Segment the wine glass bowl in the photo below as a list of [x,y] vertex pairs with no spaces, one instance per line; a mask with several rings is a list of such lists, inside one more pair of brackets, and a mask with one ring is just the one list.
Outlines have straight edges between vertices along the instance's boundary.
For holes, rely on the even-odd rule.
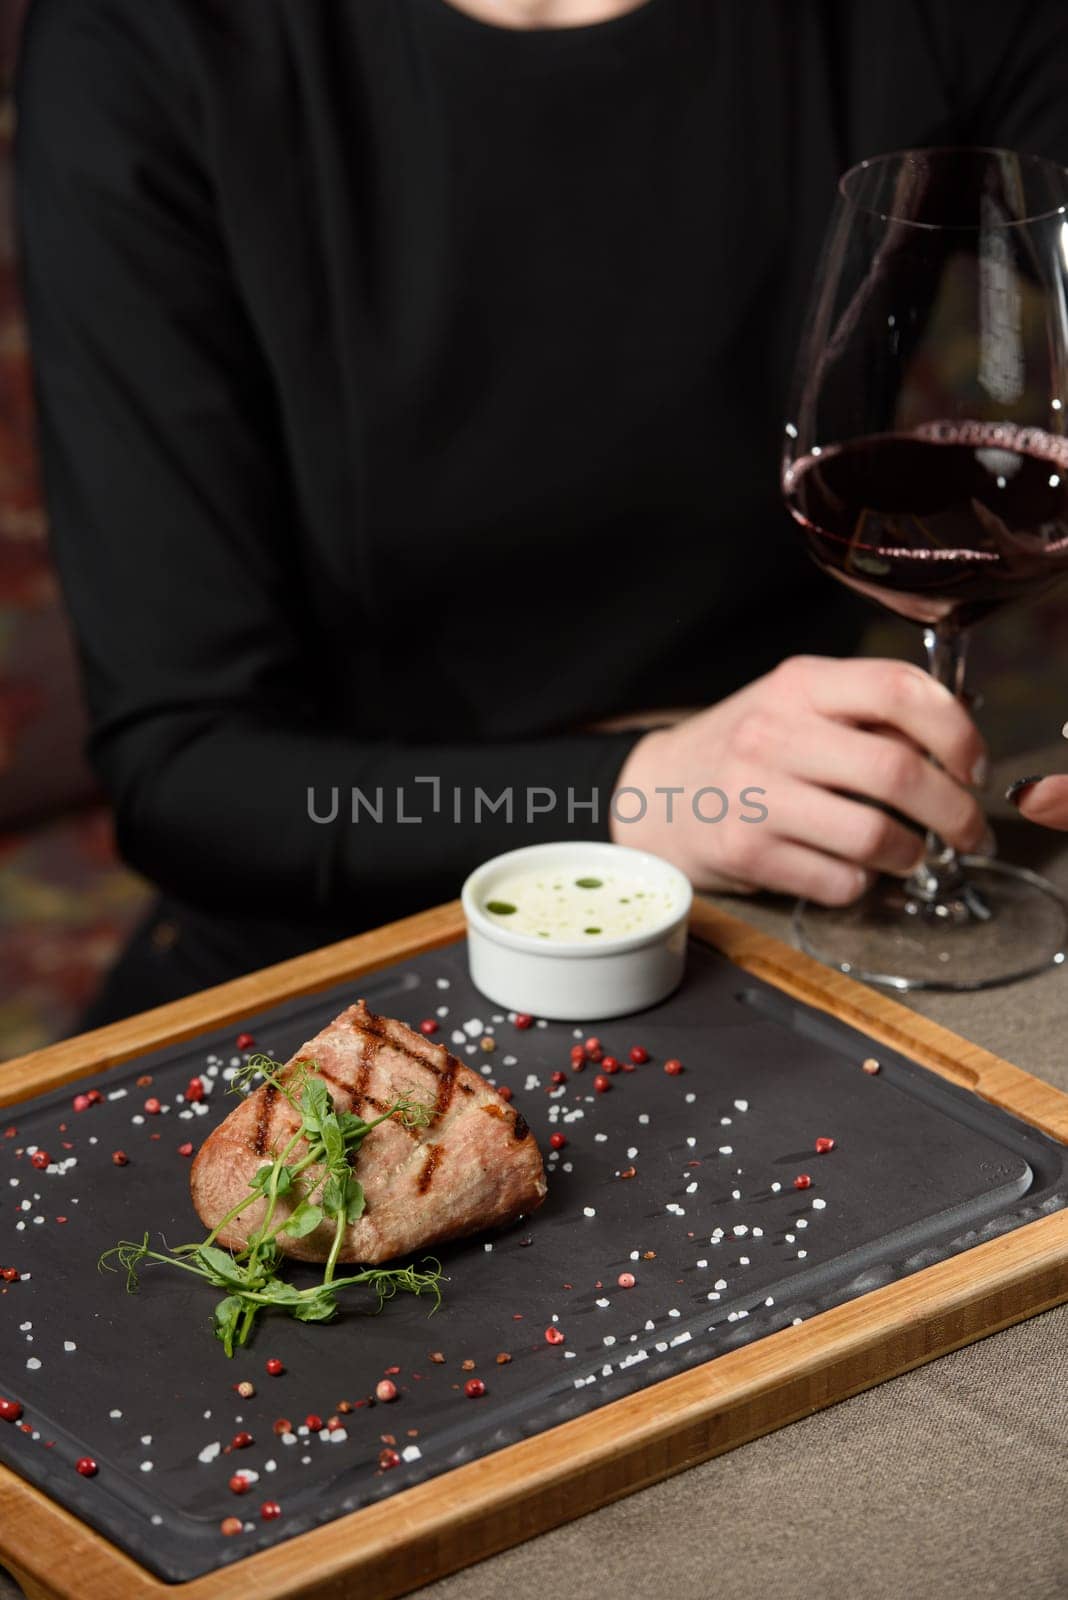
[[[1068,570],[1068,171],[1043,159],[1003,150],[953,148],[905,151],[864,162],[843,176],[825,240],[797,363],[782,463],[783,496],[818,565],[837,581],[922,627],[929,668],[953,693],[962,693],[966,629],[1006,604],[1035,596]],[[1029,872],[976,858],[961,859],[936,836],[928,835],[924,862],[908,880],[881,879],[857,906],[835,912],[802,903],[794,919],[802,944],[834,966],[898,988],[976,988],[1010,980],[1064,959],[1067,911],[1055,888]]]

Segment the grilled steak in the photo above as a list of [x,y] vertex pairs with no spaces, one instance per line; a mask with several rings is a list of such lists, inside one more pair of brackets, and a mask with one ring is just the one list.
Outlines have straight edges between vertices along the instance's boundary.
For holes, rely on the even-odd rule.
[[[336,1108],[371,1119],[404,1095],[433,1107],[429,1126],[410,1128],[394,1117],[368,1133],[352,1167],[366,1194],[365,1214],[347,1228],[340,1261],[377,1264],[434,1244],[504,1224],[540,1206],[547,1190],[540,1150],[523,1118],[441,1044],[435,1044],[397,1021],[374,1015],[360,999],[300,1049],[281,1072],[282,1081],[300,1063],[309,1063],[326,1083]],[[194,1160],[190,1181],[194,1207],[208,1229],[244,1198],[258,1169],[286,1144],[301,1123],[298,1114],[274,1085],[266,1084],[250,1095],[210,1135]],[[325,1261],[335,1232],[332,1221],[301,1238],[278,1237],[278,1247],[288,1256],[311,1261]],[[257,1196],[218,1236],[224,1247],[241,1248],[263,1219],[264,1201]],[[275,1218],[279,1223],[296,1202],[296,1195],[278,1201]],[[302,1177],[301,1186],[310,1184],[321,1170],[312,1165]],[[305,1147],[301,1142],[292,1159],[297,1160]]]

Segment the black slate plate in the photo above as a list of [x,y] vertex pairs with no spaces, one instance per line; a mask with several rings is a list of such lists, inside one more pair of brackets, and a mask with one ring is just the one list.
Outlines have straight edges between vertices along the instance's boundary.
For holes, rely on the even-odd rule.
[[[136,1298],[95,1266],[101,1248],[149,1229],[176,1244],[201,1235],[189,1202],[183,1141],[198,1143],[234,1102],[223,1092],[237,1028],[147,1056],[84,1085],[106,1093],[104,1104],[75,1114],[69,1090],[13,1108],[7,1138],[0,1118],[0,1263],[22,1273],[0,1296],[0,1393],[26,1408],[22,1426],[0,1423],[0,1457],[168,1581],[187,1580],[818,1312],[1068,1203],[1068,1150],[1036,1130],[747,975],[715,952],[693,944],[684,988],[660,1008],[596,1028],[610,1054],[644,1044],[653,1059],[594,1095],[592,1068],[572,1076],[568,1049],[585,1031],[554,1023],[521,1031],[471,988],[462,942],[374,976],[246,1019],[258,1047],[284,1059],[361,992],[373,1007],[414,1023],[445,1008],[439,1035],[476,1069],[511,1087],[548,1160],[551,1193],[541,1212],[501,1234],[439,1251],[449,1279],[444,1306],[428,1321],[426,1303],[398,1297],[376,1318],[359,1298],[329,1327],[274,1320],[230,1363],[209,1331],[214,1292],[165,1269],[147,1272]],[[275,1419],[336,1414],[341,1399],[364,1403],[342,1417],[344,1438],[301,1433],[289,1444],[273,1433]],[[202,1113],[181,1105],[180,1092],[196,1072],[214,1085]],[[401,1397],[393,1404],[366,1404],[379,1378],[394,1366]],[[206,1447],[227,1444],[240,1427],[254,1434],[252,1448],[199,1460]],[[250,1494],[233,1496],[227,1482],[237,1466],[260,1474]],[[385,1433],[408,1458],[390,1471],[377,1467]],[[482,1399],[464,1397],[465,1358],[487,1385]],[[100,1463],[96,1478],[80,1478],[73,1463],[87,1453]],[[268,1497],[283,1507],[279,1520],[262,1522],[258,1508]],[[48,1172],[30,1167],[33,1145],[54,1157]],[[243,1534],[223,1537],[221,1519],[243,1516]],[[232,1385],[248,1377],[258,1392],[241,1401]],[[548,1134],[564,1131],[568,1146],[550,1156]],[[556,1096],[547,1093],[554,1068],[569,1074]],[[869,1077],[859,1063],[875,1052],[883,1070]],[[285,1376],[266,1376],[267,1356],[285,1362]],[[818,1135],[836,1139],[831,1154],[813,1153]],[[162,1115],[143,1113],[147,1094],[163,1101]],[[685,1063],[679,1077],[661,1070],[672,1055]],[[488,1030],[499,1043],[489,1055],[477,1043]],[[550,1326],[565,1332],[563,1345],[545,1341]],[[624,1270],[638,1279],[630,1290],[617,1286]],[[802,1193],[792,1183],[800,1172],[813,1179]],[[120,1146],[131,1164],[111,1163]]]

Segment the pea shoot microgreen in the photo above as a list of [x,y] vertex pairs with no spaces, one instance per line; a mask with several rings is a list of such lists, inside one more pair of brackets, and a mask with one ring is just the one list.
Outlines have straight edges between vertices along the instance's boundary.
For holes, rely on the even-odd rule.
[[[288,1102],[299,1118],[295,1132],[256,1170],[247,1193],[200,1242],[159,1250],[153,1249],[147,1231],[140,1241],[124,1240],[101,1256],[100,1268],[125,1271],[127,1291],[137,1290],[140,1270],[145,1264],[165,1264],[198,1277],[224,1294],[214,1310],[214,1330],[228,1356],[250,1340],[258,1315],[272,1309],[306,1322],[328,1321],[336,1314],[339,1291],[364,1284],[376,1292],[379,1309],[399,1291],[434,1296],[433,1312],[441,1302],[441,1264],[429,1259],[423,1267],[370,1268],[338,1276],[338,1260],[347,1228],[363,1215],[366,1197],[352,1166],[365,1138],[376,1127],[392,1118],[411,1128],[428,1125],[432,1109],[404,1093],[388,1109],[370,1120],[336,1108],[325,1081],[314,1073],[314,1062],[302,1061],[289,1071],[265,1055],[252,1056],[233,1080],[237,1093],[252,1088],[255,1078],[272,1085]],[[322,1226],[331,1240],[321,1282],[302,1289],[278,1275],[283,1259],[279,1238],[303,1238]],[[263,1218],[243,1248],[230,1252],[215,1243],[226,1226],[257,1200],[264,1204]],[[280,1220],[276,1220],[281,1199],[287,1202]]]

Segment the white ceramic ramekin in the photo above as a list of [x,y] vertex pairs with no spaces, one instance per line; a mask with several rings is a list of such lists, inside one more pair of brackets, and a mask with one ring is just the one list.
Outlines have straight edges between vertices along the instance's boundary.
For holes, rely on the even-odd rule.
[[[546,1018],[584,1022],[635,1013],[662,1000],[678,986],[683,974],[692,889],[685,874],[655,855],[610,843],[570,841],[529,846],[495,857],[475,870],[462,886],[462,901],[467,923],[470,972],[475,985],[486,997],[505,1008]],[[635,933],[590,944],[541,939],[508,930],[480,909],[503,876],[538,865],[545,868],[588,868],[638,872],[674,891],[675,905],[663,922]]]

